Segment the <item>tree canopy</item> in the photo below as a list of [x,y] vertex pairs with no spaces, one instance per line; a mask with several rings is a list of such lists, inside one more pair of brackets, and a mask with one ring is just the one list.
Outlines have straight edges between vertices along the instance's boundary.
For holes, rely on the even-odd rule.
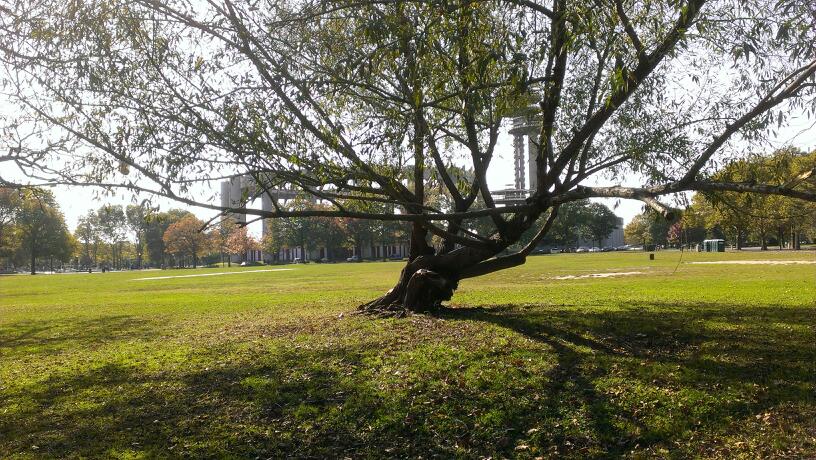
[[[600,0],[592,4],[563,0],[341,2],[330,0],[279,2],[100,0],[81,2],[0,0],[0,50],[5,70],[1,82],[16,111],[7,117],[0,159],[47,183],[80,184],[147,192],[223,212],[238,211],[263,217],[343,217],[412,222],[410,261],[395,289],[368,308],[431,309],[453,293],[459,280],[518,265],[549,230],[561,205],[590,197],[638,198],[667,218],[676,214],[658,198],[684,191],[748,192],[816,201],[816,194],[800,184],[813,179],[813,170],[800,172],[801,183],[749,182],[714,176],[716,169],[746,155],[745,145],[760,144],[768,133],[787,123],[791,110],[812,115],[816,90],[816,17],[810,0],[680,0]],[[534,166],[535,188],[515,204],[497,205],[486,181],[500,134],[510,121],[524,118],[538,152]],[[241,174],[252,177],[260,187],[237,206],[219,206],[200,192],[200,185]],[[324,203],[322,209],[290,210],[271,191],[285,186],[296,188]],[[616,181],[634,173],[644,178],[641,187],[587,186],[599,174]],[[249,208],[246,202],[266,193],[274,205],[271,211]],[[535,235],[520,251],[498,257],[532,228]],[[470,231],[473,221],[487,217],[493,225],[487,234]],[[448,199],[430,200],[430,189],[438,183]]]

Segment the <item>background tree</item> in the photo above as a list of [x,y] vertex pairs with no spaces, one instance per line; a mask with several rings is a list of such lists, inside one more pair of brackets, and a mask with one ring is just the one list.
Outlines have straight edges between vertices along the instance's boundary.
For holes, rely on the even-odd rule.
[[121,257],[122,247],[126,239],[127,225],[127,219],[124,211],[121,205],[104,205],[96,211],[99,231],[104,241],[106,241],[110,250],[110,259],[111,267],[117,269],[121,268],[122,264]]
[[644,245],[652,243],[652,236],[650,231],[649,218],[643,213],[642,213],[635,216],[624,228],[624,239],[627,245]]
[[318,223],[317,227],[318,231],[317,240],[318,244],[324,245],[325,251],[324,257],[329,261],[337,259],[338,251],[347,246],[350,236],[346,224],[347,221],[341,218],[333,217],[325,217],[323,218],[318,218]]
[[77,240],[81,247],[80,263],[84,266],[89,267],[94,266],[98,266],[97,258],[99,246],[101,242],[98,220],[95,211],[89,211],[86,215],[79,217],[77,225],[74,234],[75,239]]
[[[790,246],[795,248],[799,235],[799,229],[806,226],[816,218],[816,205],[782,196],[750,194],[742,194],[731,192],[708,192],[694,197],[696,206],[703,206],[702,200],[712,209],[708,214],[709,227],[719,226],[736,245],[737,249],[741,249],[744,238],[748,236],[754,237],[763,250],[767,250],[769,238],[774,235],[781,249],[790,235]],[[813,190],[813,185],[807,180],[816,168],[816,153],[806,154],[795,149],[783,149],[766,156],[756,156],[731,162],[719,170],[715,175],[722,180],[738,181],[746,183],[770,183],[779,186],[796,183],[804,190]]]
[[125,211],[128,227],[134,236],[134,246],[136,258],[136,264],[139,269],[143,268],[143,258],[145,247],[145,239],[148,226],[148,218],[151,210],[142,203],[137,205],[128,205]]
[[602,246],[604,240],[610,235],[617,226],[617,216],[606,206],[600,203],[590,203],[587,208],[588,215],[585,224],[588,233],[593,241],[597,242],[598,246]]
[[231,236],[237,229],[237,225],[232,217],[227,216],[220,219],[218,223],[211,232],[211,238],[214,248],[219,252],[221,265],[223,265],[226,259],[227,266],[231,267],[231,254],[229,242]]
[[19,232],[20,245],[17,250],[16,258],[21,261],[28,261],[30,265],[30,274],[36,274],[38,258],[46,258],[64,261],[69,258],[73,251],[72,242],[63,218],[51,192],[40,189],[29,189],[21,192],[20,204],[15,215],[16,226]]
[[147,228],[145,234],[145,241],[149,258],[153,264],[163,268],[166,266],[165,256],[167,252],[164,239],[164,235],[169,226],[183,218],[192,215],[188,211],[177,209],[172,209],[166,212],[159,212],[151,213],[147,222]]
[[247,227],[244,226],[235,228],[229,236],[227,242],[228,253],[231,254],[239,255],[242,261],[247,261],[247,254],[251,251],[256,251],[261,249],[261,245],[253,236],[249,234]]
[[261,249],[272,256],[274,262],[278,262],[279,253],[285,246],[285,242],[283,236],[282,221],[278,219],[275,219],[265,222],[266,227],[266,231],[261,241]]
[[163,239],[167,252],[182,256],[190,255],[193,267],[196,268],[198,264],[198,258],[201,253],[208,249],[209,241],[209,235],[201,231],[204,226],[204,222],[190,214],[169,225],[164,234]]
[[5,267],[8,260],[13,256],[15,247],[17,246],[15,228],[15,215],[17,214],[20,202],[20,194],[18,190],[4,187],[0,187],[0,267]]
[[[320,222],[312,216],[295,216],[282,219],[278,227],[279,233],[285,246],[292,248],[301,248],[303,255],[303,260],[308,260],[308,253],[317,246],[320,240],[319,234],[320,228],[319,229]],[[315,204],[304,198],[298,198],[288,203],[286,209],[290,212],[297,214],[306,213],[315,213],[319,215],[321,211],[317,209]]]
[[[799,0],[761,0],[609,1],[587,7],[583,2],[500,0],[488,2],[342,2],[327,0],[281,2],[274,7],[230,0],[194,3],[181,0],[108,0],[102,9],[96,2],[4,1],[0,5],[0,59],[14,114],[7,122],[17,128],[0,146],[5,160],[50,183],[85,184],[150,193],[228,213],[236,210],[204,199],[195,185],[241,173],[253,178],[262,190],[290,186],[329,206],[332,210],[288,209],[276,201],[272,212],[239,207],[250,214],[270,218],[345,217],[410,223],[410,257],[393,290],[362,308],[375,311],[431,310],[453,294],[460,280],[520,265],[551,227],[561,205],[595,196],[641,200],[665,217],[677,217],[659,198],[686,191],[763,193],[816,201],[816,194],[800,185],[721,181],[711,174],[727,160],[747,156],[745,145],[757,145],[794,113],[811,109],[816,91],[816,30],[811,2]],[[486,182],[500,132],[513,116],[526,117],[537,149],[529,195],[510,206],[497,205]],[[600,174],[613,180],[642,176],[642,187],[590,186]],[[467,222],[489,216],[494,228],[486,235],[470,233]],[[384,203],[400,212],[356,211],[351,203]],[[428,195],[436,183],[442,183],[450,199],[432,203]],[[506,255],[529,231],[533,235],[528,244]],[[431,247],[432,234],[443,242]],[[472,176],[457,175],[454,165]],[[478,197],[485,209],[473,209]]]
[[681,242],[689,245],[702,242],[707,237],[708,233],[706,225],[707,219],[705,214],[707,211],[691,205],[684,211],[681,223],[682,236],[681,237]]

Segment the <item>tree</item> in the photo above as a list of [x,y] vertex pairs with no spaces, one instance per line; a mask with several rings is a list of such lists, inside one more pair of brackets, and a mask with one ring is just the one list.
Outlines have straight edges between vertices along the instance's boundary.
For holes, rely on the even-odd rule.
[[0,261],[11,257],[14,253],[15,248],[17,245],[14,218],[19,209],[20,195],[19,191],[14,189],[4,187],[0,187]]
[[632,245],[643,244],[643,245],[651,243],[651,234],[649,230],[649,222],[647,216],[642,213],[635,216],[624,228],[624,239],[627,244]]
[[149,215],[147,221],[147,226],[145,234],[145,241],[149,258],[152,263],[163,268],[166,266],[165,259],[166,249],[164,240],[164,236],[169,226],[187,216],[193,215],[187,211],[176,209],[172,209],[166,212],[154,212]]
[[285,242],[283,238],[283,233],[280,219],[273,219],[266,222],[266,231],[261,241],[261,246],[262,250],[271,255],[274,261],[278,261],[278,256],[281,249],[285,247]]
[[79,218],[77,226],[75,230],[74,237],[82,247],[82,253],[80,257],[81,264],[88,267],[93,266],[97,266],[97,257],[100,241],[99,226],[97,216],[94,211],[89,211],[86,215]]
[[[320,222],[312,216],[297,216],[282,218],[277,228],[279,234],[284,246],[292,248],[302,248],[304,261],[308,259],[308,252],[314,248],[318,244],[320,239],[318,235]],[[299,197],[287,204],[286,209],[295,214],[313,212],[321,213],[316,208],[315,204],[304,198]]]
[[20,235],[20,245],[17,251],[17,259],[29,261],[31,275],[36,274],[38,258],[56,259],[62,261],[68,260],[73,252],[73,241],[70,237],[62,215],[54,199],[53,194],[48,191],[40,189],[29,189],[21,192],[21,200],[14,219]]
[[214,247],[219,253],[221,263],[224,264],[225,254],[228,266],[231,267],[230,246],[229,244],[231,235],[238,229],[234,219],[230,217],[225,217],[220,220],[211,233],[211,240]]
[[229,236],[227,240],[226,246],[229,254],[236,254],[240,256],[242,261],[246,261],[247,254],[251,251],[260,250],[261,245],[254,237],[248,233],[248,229],[244,226],[235,228]]
[[697,194],[694,198],[693,203],[684,210],[682,218],[670,228],[668,237],[669,243],[685,246],[689,246],[694,243],[701,243],[707,236],[707,213],[710,212],[710,206],[699,206],[696,204],[699,200]]
[[617,216],[609,208],[602,204],[598,203],[590,203],[587,209],[588,213],[588,218],[585,224],[588,232],[592,239],[598,243],[598,246],[602,246],[603,242],[614,230],[617,226]]
[[209,239],[209,235],[203,232],[204,222],[190,214],[169,225],[163,236],[163,240],[167,251],[172,254],[183,255],[189,255],[192,260],[193,268],[197,268],[199,255],[204,251],[208,249]]
[[657,212],[647,208],[644,212],[634,217],[624,229],[624,238],[627,244],[660,245],[664,245],[668,243],[668,239],[671,223],[664,218]]
[[[6,141],[11,160],[42,180],[151,193],[222,212],[234,212],[237,205],[221,206],[202,197],[194,185],[241,174],[256,180],[261,193],[292,186],[331,208],[291,210],[279,205],[269,212],[238,204],[242,212],[266,218],[340,217],[410,223],[410,258],[393,289],[362,308],[373,311],[432,310],[452,296],[460,280],[520,265],[549,231],[562,204],[595,197],[641,200],[667,218],[678,214],[658,199],[684,191],[773,193],[813,201],[816,193],[797,185],[731,182],[711,176],[723,160],[747,155],[744,144],[759,144],[768,132],[810,106],[816,93],[816,32],[810,2],[801,0],[761,0],[609,1],[587,8],[584,2],[507,0],[439,3],[432,1],[377,2],[287,1],[270,7],[249,2],[201,2],[140,0],[93,2],[29,1],[0,2],[0,48],[15,114],[8,122],[20,127]],[[514,118],[529,129],[536,150],[529,193],[506,207],[496,202],[486,182],[502,128]],[[643,177],[642,187],[588,186],[599,174],[608,178]],[[470,232],[468,222],[486,217],[493,223],[488,235]],[[450,199],[435,205],[427,198],[434,183],[441,183]],[[382,203],[396,211],[378,212],[352,203]],[[528,244],[503,256],[529,232],[533,235]],[[466,178],[451,172],[453,165],[473,174]],[[479,198],[485,209],[473,209]],[[443,244],[431,245],[431,235]]]
[[317,237],[318,243],[323,245],[325,249],[325,253],[324,257],[328,260],[334,260],[337,256],[337,251],[347,246],[350,237],[346,223],[348,222],[342,218],[334,217],[327,217],[323,218],[319,218],[318,227],[318,233]]
[[125,213],[121,205],[102,205],[96,212],[98,227],[101,236],[108,243],[110,250],[111,261],[112,268],[121,269],[121,252],[122,246],[126,238],[127,220]]
[[[742,194],[731,192],[709,192],[695,197],[696,206],[703,206],[702,199],[711,209],[708,214],[709,226],[718,226],[734,239],[737,249],[741,249],[743,238],[749,235],[758,240],[763,250],[768,249],[768,239],[774,234],[781,249],[790,232],[790,246],[795,249],[799,236],[799,229],[805,227],[816,218],[816,204],[803,202],[782,196],[749,194]],[[715,173],[715,177],[725,180],[745,182],[750,183],[763,182],[781,185],[799,181],[804,190],[813,190],[813,185],[805,181],[816,168],[816,152],[809,155],[795,149],[781,149],[768,156],[756,156],[746,159],[740,159],[729,163]],[[805,171],[806,178],[801,178],[801,171]]]
[[127,225],[135,237],[136,264],[138,268],[143,268],[143,255],[145,247],[145,237],[148,226],[148,217],[151,211],[143,204],[137,205],[128,205],[125,211],[127,221]]

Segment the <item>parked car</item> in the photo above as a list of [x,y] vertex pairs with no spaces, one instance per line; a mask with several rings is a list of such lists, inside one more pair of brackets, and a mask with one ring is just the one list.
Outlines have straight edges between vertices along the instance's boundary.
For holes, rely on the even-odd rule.
[[353,256],[346,259],[347,262],[360,262],[361,260],[360,256],[356,255]]
[[613,247],[611,247],[607,246],[607,247],[602,248],[602,252],[611,252],[615,250]]
[[589,252],[589,248],[585,247],[582,246],[582,247],[577,248],[575,252],[580,253],[582,253]]
[[562,252],[560,248],[554,247],[552,248],[550,248],[549,253],[552,254],[557,254]]
[[589,249],[589,252],[601,252],[601,249],[598,247],[593,247]]

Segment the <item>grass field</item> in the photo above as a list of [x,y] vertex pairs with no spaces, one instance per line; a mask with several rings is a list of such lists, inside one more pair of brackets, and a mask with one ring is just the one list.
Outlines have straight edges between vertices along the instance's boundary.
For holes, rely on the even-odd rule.
[[[128,458],[182,457],[441,458],[515,457],[631,458],[816,458],[816,265],[727,265],[689,263],[735,259],[816,261],[816,251],[799,252],[696,254],[662,251],[653,262],[643,253],[571,254],[533,257],[523,267],[463,282],[449,309],[435,317],[417,315],[402,319],[376,319],[350,314],[356,306],[391,287],[402,264],[382,263],[288,266],[294,270],[154,280],[136,278],[212,273],[223,269],[153,272],[0,277],[0,458],[83,457]],[[630,273],[606,278],[585,276],[604,273]]]

